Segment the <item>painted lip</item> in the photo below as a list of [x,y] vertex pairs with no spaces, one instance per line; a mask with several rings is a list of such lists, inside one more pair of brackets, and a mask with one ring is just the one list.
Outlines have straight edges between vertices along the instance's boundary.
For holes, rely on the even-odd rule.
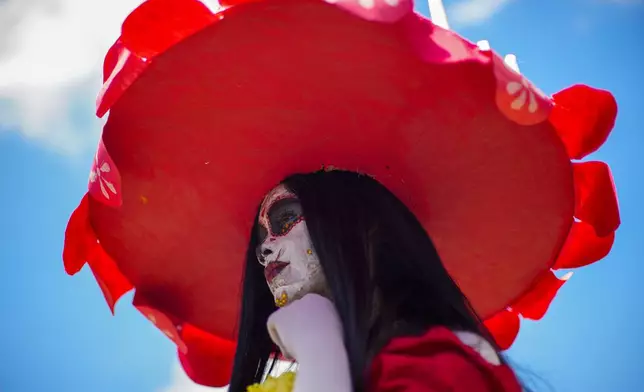
[[264,274],[267,281],[269,283],[286,267],[290,264],[289,262],[279,261],[275,261],[268,263],[264,270]]

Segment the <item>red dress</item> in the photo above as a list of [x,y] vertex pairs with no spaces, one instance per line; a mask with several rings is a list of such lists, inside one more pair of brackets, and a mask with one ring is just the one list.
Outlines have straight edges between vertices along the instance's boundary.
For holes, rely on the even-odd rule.
[[372,364],[369,391],[374,392],[521,392],[522,388],[512,370],[505,364],[496,365],[485,359],[473,348],[465,344],[450,330],[441,327],[432,329],[424,335],[420,336],[395,338],[376,356]]

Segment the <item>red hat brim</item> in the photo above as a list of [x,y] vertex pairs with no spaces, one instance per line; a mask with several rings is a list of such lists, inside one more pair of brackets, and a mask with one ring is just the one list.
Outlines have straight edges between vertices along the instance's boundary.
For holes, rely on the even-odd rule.
[[[110,111],[90,179],[90,191],[69,222],[64,255],[68,272],[75,273],[88,261],[111,306],[124,292],[136,287],[135,304],[188,354],[192,344],[200,362],[229,369],[240,302],[240,287],[246,248],[256,209],[264,194],[287,175],[332,167],[370,174],[397,195],[416,215],[433,240],[446,267],[504,347],[511,343],[518,329],[518,308],[527,317],[541,317],[562,281],[553,276],[550,268],[577,266],[600,259],[609,251],[619,220],[610,174],[604,165],[576,168],[570,161],[593,151],[607,138],[617,110],[610,94],[580,86],[562,95],[563,106],[545,96],[496,56],[412,13],[410,1],[375,1],[376,10],[358,11],[357,1],[339,1],[336,6],[317,0],[271,0],[242,3],[213,14],[196,1],[150,0],[137,9],[124,24],[123,34],[106,59],[106,83],[99,101],[99,112]],[[194,372],[190,375],[203,384],[222,385],[228,380],[222,375],[206,379]],[[584,254],[579,238],[596,247]],[[569,259],[557,260],[561,252]]]

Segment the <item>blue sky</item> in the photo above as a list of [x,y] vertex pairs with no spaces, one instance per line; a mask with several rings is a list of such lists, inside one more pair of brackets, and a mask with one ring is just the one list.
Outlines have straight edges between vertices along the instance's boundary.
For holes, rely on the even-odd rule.
[[[101,121],[93,118],[93,102],[98,83],[97,69],[105,44],[115,37],[120,20],[136,1],[119,0],[91,8],[79,0],[57,0],[58,8],[44,9],[38,1],[0,0],[0,230],[0,276],[0,308],[4,321],[0,325],[0,392],[193,392],[176,368],[174,347],[163,335],[131,307],[128,296],[118,304],[116,317],[112,317],[92,276],[86,270],[72,278],[64,273],[61,258],[63,235],[68,218],[86,189],[87,177]],[[640,71],[644,62],[641,40],[644,36],[644,4],[636,0],[473,0],[460,7],[457,1],[446,1],[451,27],[473,41],[487,39],[499,54],[516,53],[521,71],[548,94],[577,82],[611,90],[621,105],[617,125],[606,145],[593,157],[610,163],[618,189],[623,222],[612,254],[601,262],[579,270],[560,292],[546,317],[541,322],[524,322],[519,339],[508,353],[513,362],[546,382],[557,391],[574,392],[616,391],[627,392],[644,390],[641,354],[644,349],[644,306],[640,303],[644,296],[644,228],[644,213],[639,203],[644,202],[644,163],[636,157],[644,143],[644,113],[641,102],[644,77]],[[69,46],[57,41],[52,57],[30,53],[28,45],[38,43],[47,51],[47,39],[70,38]],[[79,60],[69,66],[64,63],[66,50]],[[420,12],[428,13],[424,1],[417,1]]]

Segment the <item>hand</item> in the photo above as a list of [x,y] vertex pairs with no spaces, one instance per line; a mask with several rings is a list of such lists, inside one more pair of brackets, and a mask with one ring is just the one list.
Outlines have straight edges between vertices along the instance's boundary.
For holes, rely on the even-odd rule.
[[333,303],[326,298],[316,294],[307,294],[302,298],[274,312],[269,318],[267,324],[269,334],[274,343],[278,345],[283,355],[288,359],[297,361],[299,365],[295,382],[293,392],[352,392],[352,386],[348,358],[343,340],[343,329],[339,316]]
[[273,313],[268,319],[267,325],[269,334],[274,343],[278,345],[285,358],[301,362],[302,356],[306,357],[310,353],[315,355],[320,347],[330,344],[343,344],[343,333],[341,321],[333,303],[326,298],[317,294],[307,294],[302,298],[291,303]]

